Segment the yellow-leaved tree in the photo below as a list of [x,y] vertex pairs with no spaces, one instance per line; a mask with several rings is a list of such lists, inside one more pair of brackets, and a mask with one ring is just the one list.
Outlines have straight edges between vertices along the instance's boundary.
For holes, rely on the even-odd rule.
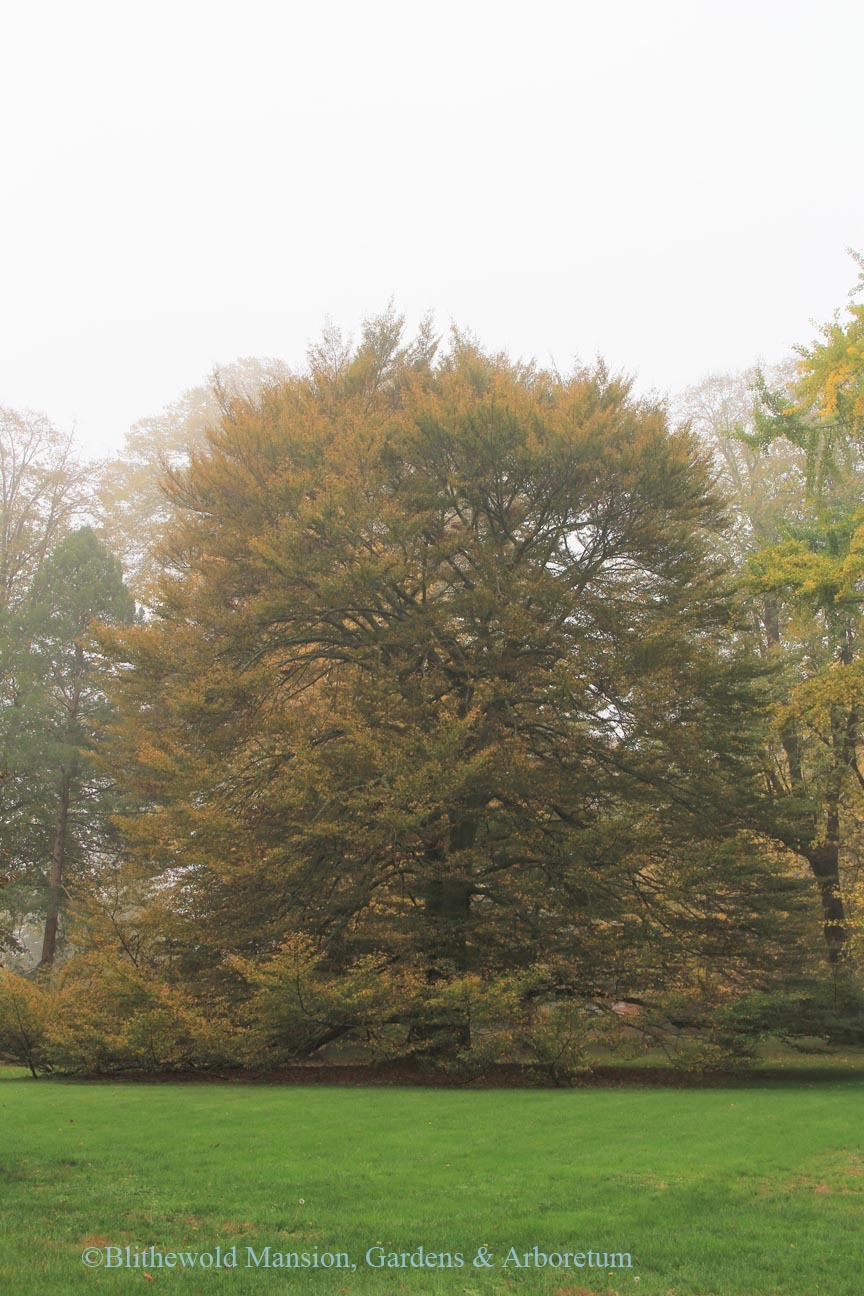
[[[563,377],[488,355],[458,333],[440,356],[428,326],[411,342],[393,313],[367,323],[357,348],[345,348],[332,334],[311,354],[309,372],[229,401],[170,488],[175,513],[161,553],[166,569],[148,622],[112,635],[121,718],[111,766],[140,804],[123,822],[132,870],[160,914],[162,973],[200,992],[234,1000],[239,1019],[262,1003],[271,1015],[272,1043],[301,1055],[335,1039],[380,1037],[447,1055],[481,1045],[470,1025],[499,1002],[505,1027],[518,989],[523,1011],[715,985],[740,985],[752,971],[778,963],[788,885],[752,824],[759,768],[754,726],[763,687],[720,538],[726,521],[707,460],[690,432],[670,429],[663,407],[633,398],[629,384],[600,367]],[[295,976],[297,941],[309,956]]]

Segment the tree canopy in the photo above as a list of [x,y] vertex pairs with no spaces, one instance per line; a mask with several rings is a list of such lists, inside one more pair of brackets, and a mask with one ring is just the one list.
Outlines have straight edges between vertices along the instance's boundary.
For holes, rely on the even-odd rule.
[[735,864],[756,785],[752,718],[760,683],[718,536],[726,522],[707,458],[689,431],[670,429],[662,407],[634,400],[628,383],[599,367],[564,378],[487,356],[459,335],[439,360],[427,335],[406,344],[398,319],[372,321],[355,353],[265,390],[257,398],[234,398],[170,490],[179,514],[164,552],[168,566],[153,619],[114,638],[115,648],[133,668],[117,676],[121,723],[112,760],[139,791],[144,809],[125,824],[134,855],[171,927],[172,947],[190,970],[225,973],[225,953],[266,963],[290,936],[306,939],[328,968],[347,970],[367,957],[436,986],[454,977],[543,968],[547,989],[614,994],[692,973],[693,966],[727,967],[767,958],[773,927],[763,897],[773,889],[771,864],[751,841],[745,869]]

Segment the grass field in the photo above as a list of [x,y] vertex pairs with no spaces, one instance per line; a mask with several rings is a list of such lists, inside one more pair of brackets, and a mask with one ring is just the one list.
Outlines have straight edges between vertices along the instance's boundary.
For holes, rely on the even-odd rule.
[[[0,1294],[14,1296],[172,1290],[182,1294],[371,1293],[446,1293],[450,1296],[622,1293],[650,1296],[859,1296],[864,1290],[864,1085],[857,1079],[692,1090],[624,1089],[455,1091],[228,1084],[141,1084],[37,1082],[7,1069],[0,1085]],[[219,1245],[227,1256],[236,1245],[237,1268],[188,1269],[85,1267],[80,1256],[88,1246],[103,1260],[107,1245],[206,1254]],[[372,1254],[462,1252],[462,1268],[370,1268],[365,1252],[380,1245]],[[512,1246],[521,1259],[536,1246],[541,1254],[568,1252],[586,1257],[582,1269],[501,1266]],[[356,1269],[274,1268],[275,1255],[345,1253]],[[599,1268],[587,1262],[587,1252],[631,1254],[632,1268]],[[472,1262],[485,1244],[494,1267],[477,1269]],[[271,1268],[253,1262],[270,1246]]]

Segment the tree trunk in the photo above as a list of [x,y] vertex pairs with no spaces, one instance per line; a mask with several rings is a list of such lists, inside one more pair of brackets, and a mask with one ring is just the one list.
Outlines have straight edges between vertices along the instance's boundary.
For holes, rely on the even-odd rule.
[[[841,962],[847,938],[844,906],[839,885],[840,795],[842,770],[853,765],[857,746],[858,712],[853,706],[840,725],[831,725],[835,763],[825,794],[825,841],[817,846],[795,842],[793,847],[805,857],[818,884],[823,915],[823,928],[828,962],[834,968]],[[786,759],[789,778],[794,793],[804,800],[807,795],[799,735],[794,723],[789,721],[778,734]],[[763,605],[762,622],[768,647],[780,650],[781,642],[778,604],[773,598],[766,598]],[[848,640],[841,653],[841,660],[848,664],[852,661]]]
[[61,777],[59,801],[51,857],[48,900],[42,952],[39,966],[45,968],[51,967],[55,957],[65,866],[71,781],[71,774],[65,769]]
[[806,849],[802,852],[807,859],[819,887],[824,923],[823,927],[829,965],[833,967],[841,961],[847,937],[844,907],[839,888],[839,847],[836,841],[829,841],[820,846]]
[[[430,879],[425,888],[425,913],[428,926],[428,956],[430,960],[429,977],[434,981],[442,975],[435,966],[445,962],[457,976],[468,970],[468,935],[473,883],[458,875]],[[440,1038],[444,1049],[451,1047],[453,1042],[462,1047],[471,1047],[470,1021],[452,1020],[432,1023],[420,1027],[417,1032],[418,1038],[429,1039]],[[458,868],[458,861],[452,858],[460,852],[472,848],[476,835],[476,822],[466,818],[451,819],[447,854],[442,863]]]
[[435,936],[435,952],[438,957],[451,963],[457,972],[464,972],[467,968],[467,934],[472,888],[464,879],[440,879],[429,881],[426,891],[425,911]]
[[[430,879],[425,890],[425,914],[429,929],[427,937],[428,979],[433,983],[450,972],[458,975],[466,971],[468,963],[467,936],[472,890],[471,884],[460,878]],[[454,1048],[468,1048],[471,1044],[471,1023],[459,1013],[448,1017],[416,1024],[412,1032],[415,1038],[433,1042],[432,1052],[448,1053]],[[440,968],[441,962],[450,965],[446,973]]]

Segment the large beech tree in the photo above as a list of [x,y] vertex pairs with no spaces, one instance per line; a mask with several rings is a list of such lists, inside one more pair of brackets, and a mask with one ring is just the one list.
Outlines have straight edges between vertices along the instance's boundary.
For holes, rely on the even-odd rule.
[[310,938],[333,970],[368,955],[440,983],[450,977],[545,965],[551,986],[568,993],[617,993],[673,982],[675,967],[739,966],[764,956],[773,928],[764,900],[776,883],[754,836],[742,847],[753,777],[754,670],[716,540],[724,512],[694,439],[601,368],[564,378],[487,356],[458,336],[439,360],[428,330],[406,345],[398,319],[370,322],[355,351],[328,342],[312,354],[309,373],[268,387],[255,399],[234,399],[171,489],[178,513],[165,550],[166,572],[153,618],[114,637],[114,650],[131,668],[118,673],[119,726],[112,763],[138,791],[142,810],[125,823],[130,850],[164,922],[164,945],[185,969],[223,969],[226,952],[264,961],[292,932]]

